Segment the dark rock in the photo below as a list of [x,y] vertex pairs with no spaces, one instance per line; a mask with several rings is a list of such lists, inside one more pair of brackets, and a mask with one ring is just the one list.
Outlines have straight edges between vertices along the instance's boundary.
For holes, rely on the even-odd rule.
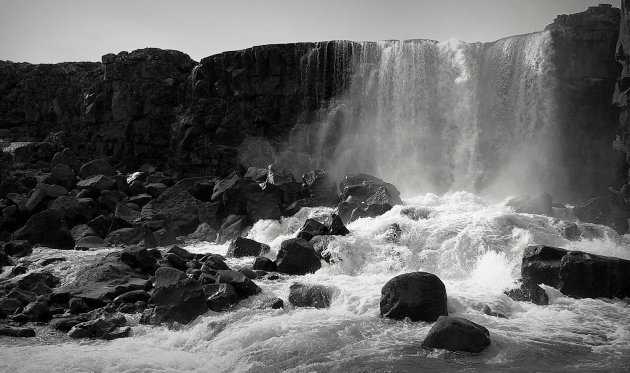
[[186,260],[175,254],[169,253],[168,253],[164,255],[164,257],[168,262],[169,264],[178,269],[184,271],[188,268]]
[[98,236],[102,238],[106,236],[108,232],[111,225],[111,220],[104,215],[100,215],[90,221],[86,224],[96,232]]
[[83,222],[85,221],[83,213],[83,209],[77,198],[72,196],[62,196],[52,201],[48,205],[48,210],[55,210],[59,212],[65,221],[66,221],[70,224],[75,224],[78,222]]
[[346,235],[350,233],[343,223],[340,217],[336,214],[332,214],[331,216],[326,219],[325,224],[327,228],[328,232],[327,234],[332,235]]
[[510,199],[506,204],[508,206],[513,207],[516,212],[519,213],[535,214],[542,215],[553,216],[552,203],[552,198],[550,194],[546,193],[534,198],[530,198],[529,196],[523,196],[515,198]]
[[277,271],[277,267],[276,263],[272,260],[266,257],[257,257],[254,262],[252,268],[254,270],[260,270],[273,272]]
[[414,321],[427,321],[431,322],[437,320],[439,316],[447,316],[447,297],[445,287],[441,280],[433,274],[425,272],[413,272],[396,276],[386,283],[381,292],[380,310],[382,316],[398,320],[408,318]]
[[92,236],[87,236],[75,242],[75,250],[86,250],[106,248],[109,247],[108,243],[104,240],[98,237]]
[[234,287],[229,284],[222,283],[220,284],[210,284],[202,286],[207,298],[207,304],[209,309],[216,312],[221,312],[228,309],[239,301],[239,297],[234,288]]
[[207,311],[206,295],[200,285],[195,281],[191,279],[184,279],[176,283],[166,286],[157,287],[154,291],[148,303],[155,308],[145,310],[140,321],[145,324],[155,324],[175,322],[186,324]]
[[0,250],[0,267],[11,266],[15,265],[14,264],[13,260],[6,254],[5,253],[4,251]]
[[198,199],[205,202],[210,202],[215,184],[215,180],[198,180],[194,185],[192,189],[193,191],[193,195]]
[[246,172],[244,176],[244,178],[248,178],[260,183],[265,182],[267,178],[267,169],[265,168],[249,167]]
[[86,189],[92,193],[97,195],[106,190],[113,190],[116,185],[116,181],[108,176],[102,175],[96,175],[80,181],[76,184],[78,189]]
[[41,271],[37,272],[31,272],[25,275],[18,276],[12,280],[19,288],[30,291],[34,288],[40,283],[42,283],[51,288],[55,287],[60,283],[60,279],[51,273],[47,271]]
[[23,303],[21,300],[14,298],[5,297],[5,298],[0,299],[0,312],[4,313],[5,314],[14,314],[15,312],[23,307]]
[[126,319],[122,315],[114,317],[104,315],[95,319],[77,324],[71,328],[67,335],[71,338],[100,338],[108,340],[129,336],[129,329],[125,328],[121,329],[118,328],[126,323]]
[[26,315],[30,320],[37,322],[46,322],[51,319],[52,316],[50,310],[49,306],[44,302],[39,301],[35,301],[30,303],[26,306],[22,312],[22,314]]
[[27,240],[34,244],[38,244],[57,249],[74,249],[74,241],[60,213],[55,210],[45,210],[34,215],[29,218],[25,225],[14,233],[14,238],[18,240]]
[[72,190],[75,186],[77,182],[75,172],[69,165],[63,164],[56,164],[51,170],[50,175],[46,178],[47,183],[51,184],[55,184],[63,187],[68,190]]
[[541,245],[527,247],[523,255],[521,271],[523,286],[529,299],[537,303],[544,303],[540,301],[540,288],[537,284],[545,284],[559,290],[563,294],[575,298],[622,298],[630,296],[630,260],[602,256],[575,251],[571,251]]
[[217,255],[211,255],[207,257],[203,266],[201,269],[204,271],[213,270],[228,270],[230,269],[227,265],[222,257]]
[[303,239],[309,241],[315,236],[328,234],[328,227],[316,220],[312,219],[307,219],[297,235],[297,239]]
[[188,251],[176,245],[173,245],[173,246],[169,248],[167,252],[170,253],[177,255],[182,258],[188,261],[194,259],[194,255]]
[[317,201],[319,206],[332,206],[339,202],[339,196],[337,192],[337,184],[334,178],[331,177],[326,171],[320,170],[316,170],[302,175],[303,182],[308,188],[310,192],[310,197]]
[[158,266],[156,258],[150,254],[146,247],[138,246],[131,246],[125,248],[120,255],[120,261],[126,264],[132,268],[136,268],[147,274],[154,274]]
[[256,272],[251,269],[247,268],[243,268],[238,271],[242,273],[250,279],[252,280],[260,278],[259,277],[259,276]]
[[80,163],[73,152],[69,149],[65,149],[58,152],[53,156],[52,163],[53,166],[62,165],[66,165],[70,167],[75,173],[79,171],[80,167]]
[[592,223],[605,225],[611,227],[620,235],[625,234],[628,230],[628,220],[630,217],[630,208],[626,207],[623,196],[611,192],[607,195],[596,197],[584,205],[575,207],[573,210],[577,218],[583,221]]
[[128,292],[124,293],[114,298],[113,303],[135,303],[139,301],[146,302],[149,300],[150,296],[145,290],[135,290]]
[[295,283],[290,286],[289,301],[292,304],[297,307],[329,308],[332,300],[333,292],[332,288],[320,285],[313,285],[307,284]]
[[299,199],[292,203],[284,210],[283,215],[286,216],[292,216],[298,213],[302,208],[307,207],[317,207],[321,205],[319,201],[313,198],[302,198],[304,199]]
[[171,267],[161,267],[156,270],[155,275],[155,288],[169,286],[173,285],[187,278],[184,272]]
[[140,212],[130,209],[125,203],[118,202],[116,205],[115,213],[114,213],[110,230],[116,230],[122,228],[128,228],[133,226],[136,221],[140,218]]
[[403,204],[400,198],[400,193],[394,185],[385,182],[379,178],[365,174],[351,174],[343,177],[339,185],[341,192],[341,202],[337,208],[339,216],[346,223],[353,220],[364,217],[372,217],[380,215],[388,211],[395,205]]
[[399,225],[400,224],[394,223],[388,227],[385,238],[388,243],[399,243],[402,235],[402,230]]
[[142,208],[143,207],[152,200],[152,196],[151,196],[147,194],[139,194],[129,198],[127,202],[132,203]]
[[282,299],[278,298],[272,298],[265,300],[259,307],[259,309],[283,309],[284,307],[284,302]]
[[36,335],[34,330],[30,328],[21,328],[15,327],[3,326],[1,327],[0,328],[0,336],[17,337],[17,338],[34,337]]
[[249,218],[245,216],[232,215],[227,217],[220,229],[217,236],[217,243],[224,243],[228,241],[233,240],[237,238],[244,233],[247,228],[250,224]]
[[145,185],[145,189],[146,193],[150,195],[154,198],[156,198],[161,195],[164,191],[166,191],[167,187],[165,184],[159,183],[153,183]]
[[41,266],[45,266],[56,263],[63,262],[67,260],[65,257],[51,257],[53,258],[48,258],[44,259],[40,262]]
[[320,259],[309,242],[298,238],[283,241],[276,260],[278,271],[283,273],[301,275],[316,272],[321,266]]
[[101,191],[100,196],[97,201],[101,208],[103,208],[110,212],[115,212],[116,207],[118,203],[127,199],[127,197],[124,193],[117,191],[109,190]]
[[138,227],[130,228],[123,228],[110,232],[105,239],[110,245],[117,246],[139,245],[147,248],[156,247],[157,243],[155,237],[151,231],[143,225]]
[[68,192],[64,187],[57,185],[52,185],[40,183],[37,186],[26,203],[25,207],[31,213],[41,209],[47,204],[47,202],[58,197],[66,195]]
[[190,238],[199,240],[212,242],[216,241],[218,232],[214,229],[207,223],[201,223],[195,231],[188,236]]
[[14,240],[6,243],[4,247],[4,253],[11,256],[16,257],[22,257],[27,256],[32,254],[32,246],[30,242],[25,240]]
[[89,320],[89,314],[81,314],[74,316],[66,316],[58,318],[54,318],[50,323],[50,326],[55,329],[63,332],[67,332],[71,329],[76,325]]
[[81,298],[71,298],[68,304],[69,306],[69,313],[76,315],[91,311],[91,307],[87,304],[85,300]]
[[423,348],[434,349],[445,349],[451,351],[460,351],[477,353],[482,351],[490,345],[490,333],[486,328],[467,319],[456,317],[440,316],[432,327],[422,344]]
[[228,249],[227,256],[239,258],[249,256],[259,256],[266,253],[270,252],[270,247],[268,245],[249,239],[241,237],[237,237],[230,245]]
[[217,270],[217,282],[231,285],[233,287],[240,298],[246,298],[250,296],[255,295],[261,292],[261,288],[257,286],[254,282],[242,273],[240,272],[229,270]]
[[[139,180],[133,180],[129,185],[129,193],[132,195],[139,195],[144,194],[146,190],[143,182]],[[149,196],[151,200],[151,198],[153,197]]]
[[117,174],[116,170],[104,159],[96,159],[85,164],[80,168],[79,173],[82,178],[86,179],[91,177],[97,175],[113,176]]

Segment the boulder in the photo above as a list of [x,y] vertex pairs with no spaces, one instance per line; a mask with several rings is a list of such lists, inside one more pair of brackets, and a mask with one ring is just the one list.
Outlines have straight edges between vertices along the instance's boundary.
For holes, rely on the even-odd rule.
[[328,250],[329,244],[335,240],[334,236],[326,235],[323,236],[315,236],[309,241],[318,256],[328,263],[334,262],[330,252]]
[[254,270],[261,270],[266,271],[273,272],[277,271],[277,267],[276,263],[272,260],[266,257],[257,257],[254,262],[252,266],[253,271]]
[[285,216],[292,216],[298,213],[302,208],[307,207],[316,207],[321,206],[321,203],[317,200],[313,198],[303,198],[297,200],[289,205],[284,211],[283,214]]
[[584,205],[575,207],[573,210],[577,218],[583,221],[592,223],[605,225],[614,229],[618,234],[622,235],[628,232],[628,219],[630,219],[630,209],[626,204],[623,196],[611,192],[607,195],[601,196],[592,199]]
[[325,225],[314,219],[307,219],[304,224],[301,228],[297,235],[297,238],[302,239],[309,241],[315,236],[328,234],[329,230]]
[[271,298],[266,300],[257,308],[262,309],[283,309],[284,307],[284,301],[280,298]]
[[250,225],[250,221],[247,216],[229,215],[221,226],[217,235],[216,243],[224,243],[228,241],[236,239],[238,237],[246,231]]
[[[145,185],[142,181],[138,180],[133,180],[129,185],[129,193],[132,195],[139,195],[144,194],[146,190]],[[148,197],[152,198],[151,196]]]
[[29,320],[36,322],[46,322],[50,320],[52,316],[50,309],[47,303],[40,301],[35,301],[30,303],[23,309],[22,314],[27,316]]
[[310,193],[310,198],[313,198],[317,202],[319,206],[332,206],[339,202],[339,196],[337,192],[337,184],[334,178],[325,171],[321,170],[316,170],[302,175],[303,184],[307,187]]
[[[11,266],[15,265],[13,261],[4,251],[0,250],[0,267]],[[0,272],[2,271],[1,269]]]
[[204,263],[204,264],[201,269],[204,271],[217,270],[228,270],[230,269],[225,262],[223,257],[219,255],[211,254],[205,258]]
[[289,301],[292,304],[296,307],[306,307],[325,308],[329,308],[332,300],[333,292],[332,288],[320,285],[303,284],[299,283],[295,283],[290,286]]
[[51,170],[50,175],[46,179],[47,183],[61,186],[68,190],[72,190],[75,186],[77,182],[76,177],[75,171],[69,165],[63,164],[56,164]]
[[67,335],[71,338],[97,338],[109,340],[126,337],[130,334],[130,327],[123,327],[126,323],[125,317],[121,315],[117,316],[104,315],[95,319],[77,324],[71,328]]
[[18,229],[14,234],[14,238],[18,240],[27,240],[34,244],[38,244],[56,249],[74,249],[74,241],[61,214],[56,210],[45,210],[30,217],[24,226]]
[[30,328],[13,327],[7,326],[2,326],[0,329],[0,336],[14,337],[21,338],[35,337],[35,331]]
[[176,245],[172,245],[167,251],[169,253],[174,254],[182,258],[187,261],[192,260],[194,259],[195,255],[184,249]]
[[447,298],[445,286],[439,278],[433,274],[425,272],[413,272],[396,276],[387,282],[381,290],[380,310],[381,316],[399,320],[406,318],[416,321],[427,321],[432,322],[438,319],[439,316],[447,316]]
[[108,244],[115,246],[120,246],[139,245],[148,248],[156,247],[157,243],[156,239],[151,230],[144,226],[138,226],[140,227],[127,228],[123,228],[110,232],[105,239]]
[[512,207],[518,213],[536,214],[541,215],[553,216],[552,203],[552,197],[549,193],[545,193],[537,197],[533,198],[527,196],[523,196],[510,199],[505,205]]
[[140,212],[129,208],[125,203],[117,202],[110,229],[113,231],[122,228],[128,228],[133,226],[136,221],[140,218]]
[[422,344],[422,348],[433,349],[444,349],[450,351],[460,351],[477,353],[482,351],[489,346],[491,342],[489,331],[484,327],[467,319],[458,317],[440,316],[432,327]]
[[48,210],[56,210],[60,213],[64,220],[70,224],[74,224],[85,221],[84,213],[83,208],[79,201],[80,200],[73,196],[61,196],[56,199],[52,201],[48,204]]
[[66,195],[68,192],[64,187],[57,185],[53,185],[41,183],[36,187],[26,203],[25,207],[31,213],[41,209],[47,204],[47,202],[58,197]]
[[94,237],[98,236],[98,235],[95,230],[91,227],[85,224],[79,224],[81,225],[77,225],[71,229],[71,234],[74,240],[78,241],[83,238],[88,237]]
[[113,302],[118,304],[123,303],[135,303],[139,301],[146,302],[149,300],[150,296],[145,290],[139,289],[141,290],[133,290],[122,294],[114,298]]
[[187,278],[184,272],[171,267],[159,267],[155,272],[155,288],[169,286],[173,285]]
[[85,189],[92,193],[97,195],[106,190],[113,190],[116,185],[116,181],[108,176],[102,175],[95,175],[97,176],[92,176],[84,180],[79,181],[76,185],[78,189]]
[[296,238],[283,241],[276,260],[277,267],[279,272],[290,274],[301,275],[315,272],[321,268],[321,262],[312,245],[306,240]]
[[527,247],[524,252],[521,267],[522,283],[528,299],[536,303],[546,304],[545,300],[540,293],[542,289],[537,284],[544,284],[556,288],[563,294],[575,298],[622,298],[630,296],[630,261],[612,257],[608,257],[576,251],[570,251],[563,249],[540,245]]
[[165,253],[164,258],[169,264],[175,268],[184,271],[188,268],[186,260],[175,254],[169,253]]
[[184,324],[188,323],[196,318],[200,315],[208,311],[207,298],[202,288],[195,280],[186,278],[174,284],[157,287],[154,291],[148,303],[152,308],[145,310],[141,318],[140,322],[144,324],[154,324],[178,322]]
[[105,190],[101,191],[100,195],[97,200],[98,203],[101,208],[113,213],[114,213],[118,203],[127,199],[127,196],[123,193],[119,191],[113,190]]
[[79,171],[81,165],[76,156],[70,149],[64,149],[54,154],[52,161],[52,166],[62,165],[66,165],[70,167],[75,173]]
[[138,269],[143,272],[149,274],[154,274],[157,268],[158,268],[157,259],[149,253],[149,251],[145,247],[134,245],[125,248],[120,255],[120,261],[128,265],[129,267]]
[[30,242],[25,240],[14,240],[6,243],[4,247],[4,253],[10,256],[17,257],[22,257],[30,255],[32,252],[32,246]]
[[79,173],[82,178],[86,179],[96,175],[115,176],[117,172],[106,160],[102,159],[97,159],[86,163],[80,168]]
[[109,231],[111,224],[111,219],[110,219],[104,215],[100,215],[92,219],[86,224],[96,232],[98,236],[102,238],[106,236]]
[[68,303],[68,310],[70,314],[78,315],[83,313],[88,312],[92,309],[91,308],[84,299],[80,298],[71,298],[69,302]]
[[227,256],[239,258],[249,256],[259,256],[266,253],[270,252],[270,247],[268,245],[249,239],[241,237],[237,237],[230,245],[228,249]]
[[395,205],[403,204],[400,198],[400,193],[394,185],[385,182],[379,178],[365,174],[350,174],[343,177],[340,183],[341,197],[342,202],[337,207],[338,214],[345,223],[364,217],[372,217],[380,215],[388,211]]
[[156,198],[162,194],[168,188],[165,184],[161,183],[150,183],[145,186],[145,192],[150,195],[154,198]]
[[253,281],[242,273],[237,271],[229,270],[217,270],[217,282],[219,283],[228,284],[232,286],[240,298],[243,299],[261,292],[261,288],[256,285]]
[[344,224],[341,218],[337,214],[333,214],[327,218],[324,224],[327,228],[327,234],[332,235],[340,235],[344,236],[350,233]]
[[234,287],[229,284],[222,283],[218,284],[210,284],[202,286],[207,298],[207,304],[209,309],[216,312],[221,312],[228,309],[239,301],[239,297]]

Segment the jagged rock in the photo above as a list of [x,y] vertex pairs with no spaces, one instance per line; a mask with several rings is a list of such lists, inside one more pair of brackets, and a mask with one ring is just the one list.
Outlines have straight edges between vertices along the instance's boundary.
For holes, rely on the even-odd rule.
[[216,181],[214,180],[200,180],[196,182],[193,187],[192,190],[193,195],[198,199],[205,202],[211,202],[211,199]]
[[559,290],[562,294],[576,298],[622,298],[630,296],[630,260],[602,256],[540,245],[527,247],[523,255],[521,270],[523,286],[526,292],[525,296],[536,303],[546,304],[546,299],[541,299],[541,290],[538,284],[545,284]]
[[108,340],[125,337],[129,336],[130,328],[121,328],[126,322],[125,316],[108,316],[104,315],[95,319],[77,324],[71,328],[67,335],[71,338],[99,338]]
[[545,193],[537,197],[533,198],[527,196],[523,196],[515,198],[510,199],[506,204],[508,206],[513,207],[515,211],[519,213],[536,214],[542,215],[553,216],[552,203],[552,199],[551,194]]
[[5,253],[4,251],[0,250],[0,267],[11,266],[15,265],[14,264],[13,260],[6,254]]
[[116,170],[104,159],[96,159],[85,164],[80,168],[79,173],[82,178],[86,179],[96,175],[113,176],[117,174]]
[[284,301],[280,298],[271,298],[266,300],[257,308],[262,309],[283,309],[284,307]]
[[387,282],[381,291],[380,310],[382,316],[394,319],[401,319],[408,318],[414,321],[427,321],[431,322],[437,320],[439,316],[447,316],[447,297],[445,287],[441,280],[433,274],[425,272],[413,272],[396,276]]
[[261,288],[257,286],[254,282],[242,273],[240,272],[229,270],[217,270],[217,282],[231,285],[234,289],[240,298],[246,298],[250,296],[255,295],[261,292]]
[[335,240],[334,236],[326,235],[322,236],[316,236],[312,238],[309,242],[313,247],[317,255],[327,262],[327,263],[331,263],[333,260],[329,251],[328,252],[328,248],[331,242]]
[[155,273],[158,266],[156,258],[150,254],[146,247],[138,246],[131,246],[125,248],[120,255],[120,260],[127,265],[132,268],[136,268],[140,270],[145,273],[151,274]]
[[72,196],[61,196],[56,199],[52,201],[48,204],[48,210],[56,210],[60,213],[64,220],[70,223],[84,222],[85,221],[83,213],[83,209],[77,198]]
[[434,348],[452,351],[461,351],[477,353],[482,351],[490,345],[491,341],[489,332],[485,327],[464,318],[444,316],[440,316],[432,327],[424,341],[422,343],[422,347],[430,349]]
[[145,190],[147,194],[151,195],[154,198],[156,198],[162,194],[168,188],[165,184],[159,183],[150,183],[145,186]]
[[71,233],[72,236],[75,241],[78,241],[85,237],[96,236],[98,235],[95,230],[91,227],[85,224],[80,224],[72,228]]
[[36,334],[34,330],[30,328],[22,328],[16,327],[2,326],[0,329],[0,335],[3,336],[22,338],[35,337]]
[[50,257],[52,258],[48,258],[44,259],[40,262],[41,266],[45,266],[56,263],[63,262],[67,260],[65,257]]
[[259,256],[266,253],[270,252],[270,247],[268,245],[249,239],[241,237],[237,237],[230,245],[228,249],[227,256],[230,257],[235,257],[237,258],[249,256]]
[[47,183],[51,184],[55,184],[63,187],[68,190],[72,190],[75,186],[77,182],[75,172],[69,165],[63,164],[56,164],[51,170],[50,175],[46,179]]
[[111,227],[110,229],[113,231],[122,228],[128,228],[133,226],[136,221],[140,218],[140,212],[134,210],[130,208],[124,203],[118,202],[113,216]]
[[244,176],[244,178],[248,178],[260,183],[265,182],[267,178],[267,168],[249,167],[246,172]]
[[100,207],[105,209],[110,212],[115,212],[116,207],[118,203],[127,199],[127,196],[123,193],[118,191],[110,190],[101,191],[100,196],[97,200]]
[[52,161],[52,166],[62,165],[66,165],[70,167],[75,173],[78,172],[81,166],[75,154],[69,149],[64,149],[54,154]]
[[257,257],[254,262],[252,268],[254,270],[260,270],[273,272],[277,271],[277,267],[276,263],[272,260],[266,257]]
[[14,238],[18,240],[27,240],[34,244],[38,244],[57,249],[74,249],[74,241],[61,214],[56,210],[45,210],[30,217],[26,224],[14,233]]
[[35,301],[30,303],[26,306],[22,312],[22,314],[27,316],[31,320],[37,322],[44,322],[48,321],[52,317],[50,309],[48,305],[44,302],[39,301]]
[[201,223],[195,231],[188,236],[189,238],[212,242],[216,241],[218,232],[209,225],[210,224],[205,223]]
[[146,190],[145,185],[142,181],[138,180],[133,180],[129,185],[129,191],[131,195],[137,195],[144,194]]
[[313,198],[302,198],[304,199],[299,199],[292,203],[284,210],[283,215],[286,216],[292,216],[298,213],[302,208],[307,207],[317,207],[321,205],[319,201]]
[[176,245],[174,245],[169,248],[167,252],[170,253],[177,255],[187,261],[194,259],[195,255],[184,249]]
[[350,233],[343,223],[340,217],[336,214],[332,214],[331,216],[326,219],[325,224],[328,230],[327,234],[332,235],[346,235]]
[[292,304],[297,307],[329,308],[332,300],[333,292],[332,288],[320,285],[303,284],[299,283],[295,283],[290,286],[289,301]]
[[152,200],[152,196],[151,196],[147,194],[139,194],[129,198],[127,202],[132,203],[142,208],[143,207]]
[[108,244],[115,246],[119,246],[140,245],[149,248],[156,247],[157,245],[156,238],[150,230],[144,226],[138,226],[140,227],[128,228],[123,228],[110,232],[105,239]]
[[66,195],[68,192],[64,187],[57,185],[52,185],[40,183],[34,190],[27,202],[25,206],[28,211],[32,213],[33,212],[44,207],[47,202],[58,197]]
[[401,229],[399,224],[395,223],[394,223],[389,226],[387,231],[386,234],[386,241],[390,243],[399,243],[402,235],[402,229]]
[[276,260],[277,267],[279,272],[290,274],[302,275],[315,272],[321,268],[321,262],[313,247],[309,242],[298,238],[283,241]]
[[625,234],[628,230],[628,219],[630,219],[630,208],[627,207],[622,196],[611,192],[607,195],[594,198],[584,205],[575,207],[573,210],[577,218],[583,221],[592,223],[606,225],[614,229],[619,234]]
[[208,310],[205,293],[201,287],[196,281],[186,278],[174,284],[157,287],[148,302],[153,308],[145,310],[140,321],[145,324],[155,324],[177,322],[185,324],[191,321]]
[[111,219],[110,219],[103,215],[99,215],[93,219],[86,224],[96,232],[98,236],[102,238],[106,236],[108,232],[111,225]]
[[108,190],[112,190],[116,185],[116,181],[108,176],[102,175],[95,175],[97,176],[92,176],[84,180],[79,181],[77,184],[77,189],[87,189],[92,193],[99,194],[103,191]]
[[403,204],[400,198],[400,193],[394,185],[385,182],[379,178],[365,174],[351,174],[343,177],[340,183],[341,197],[342,202],[337,206],[338,214],[345,223],[364,217],[372,217],[380,215],[388,211],[395,205]]
[[315,236],[328,234],[329,231],[327,226],[314,219],[307,219],[297,235],[297,238],[302,239],[309,241]]
[[156,288],[160,287],[169,286],[173,285],[183,280],[187,277],[184,272],[171,267],[161,267],[156,270],[155,275],[155,286]]
[[11,256],[16,257],[22,257],[30,255],[32,252],[32,246],[30,242],[25,240],[12,240],[14,241],[7,242],[4,247],[4,253]]
[[218,255],[209,255],[205,260],[205,262],[201,269],[204,271],[215,270],[228,270],[230,269],[227,265],[222,257]]
[[228,241],[233,240],[237,238],[242,234],[244,234],[245,230],[249,227],[250,223],[249,218],[245,217],[247,216],[230,215],[221,226],[217,235],[216,243],[224,243]]
[[207,298],[207,304],[209,309],[216,312],[221,312],[228,309],[239,301],[239,297],[233,286],[229,284],[222,283],[220,284],[210,284],[202,286]]
[[310,192],[310,197],[314,199],[321,206],[332,206],[339,202],[339,196],[337,192],[337,184],[334,178],[331,177],[326,171],[320,170],[316,170],[302,175],[303,182],[308,188]]
[[145,290],[135,290],[128,292],[124,293],[114,298],[113,303],[135,303],[139,301],[146,302],[149,300],[150,296]]
[[[91,311],[91,307],[87,304],[85,300],[81,298],[72,298],[68,303],[69,309],[69,313],[76,315]],[[79,321],[82,322],[84,321]]]
[[168,263],[175,268],[179,269],[184,271],[184,270],[188,269],[186,260],[175,254],[169,253],[168,253],[164,255],[164,257]]

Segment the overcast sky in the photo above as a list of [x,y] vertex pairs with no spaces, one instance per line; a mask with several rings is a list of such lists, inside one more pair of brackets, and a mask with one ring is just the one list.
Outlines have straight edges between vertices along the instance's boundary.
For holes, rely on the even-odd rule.
[[[357,40],[407,39],[421,38],[443,40],[455,38],[467,41],[489,41],[512,35],[541,30],[559,14],[574,13],[607,0],[391,0],[385,1],[365,0],[100,0],[0,0],[0,60],[25,61],[34,63],[72,61],[99,61],[103,54],[147,47],[156,47],[183,51],[196,60],[222,51],[240,49],[262,44],[340,39]],[[607,1],[619,8],[619,0]]]

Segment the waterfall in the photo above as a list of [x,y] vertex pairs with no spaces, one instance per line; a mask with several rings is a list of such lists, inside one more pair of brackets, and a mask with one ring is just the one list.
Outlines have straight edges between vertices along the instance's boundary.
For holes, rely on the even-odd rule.
[[[334,69],[334,77],[342,76],[340,65],[349,63],[349,70],[343,91],[325,104],[308,128],[308,139],[303,139],[303,125],[291,141],[311,156],[311,167],[326,168],[336,173],[365,172],[377,175],[395,184],[405,193],[435,192],[439,193],[460,190],[497,195],[545,191],[561,180],[561,167],[553,162],[554,116],[552,67],[549,61],[550,37],[548,31],[503,39],[492,43],[437,42],[428,40],[387,41],[358,43],[358,48],[348,53],[356,43],[340,42],[331,67],[319,60],[320,53],[316,50],[306,60],[306,80],[314,75],[313,70]],[[316,48],[329,48],[327,43]]]

